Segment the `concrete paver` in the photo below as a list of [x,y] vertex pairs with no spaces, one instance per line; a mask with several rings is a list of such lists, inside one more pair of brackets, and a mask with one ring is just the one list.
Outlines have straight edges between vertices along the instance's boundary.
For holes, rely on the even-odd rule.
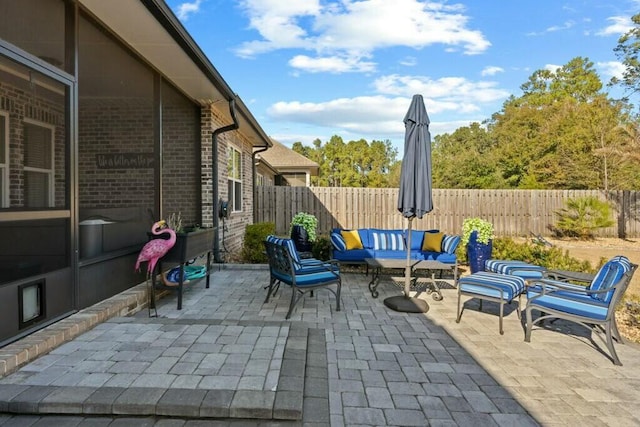
[[431,308],[425,315],[390,312],[383,304],[384,298],[400,293],[398,286],[383,281],[379,287],[380,297],[374,300],[367,290],[367,277],[360,273],[343,273],[342,311],[336,313],[333,295],[322,290],[300,302],[289,322],[284,320],[290,297],[289,289],[282,289],[267,305],[263,303],[268,272],[239,266],[214,272],[209,290],[197,282],[184,293],[183,311],[176,310],[175,297],[170,294],[158,302],[160,318],[149,319],[145,309],[134,315],[109,318],[0,380],[0,425],[31,425],[48,420],[54,425],[152,425],[195,425],[206,420],[211,425],[348,425],[639,425],[640,348],[632,344],[616,346],[624,366],[615,366],[592,344],[588,330],[557,321],[551,329],[534,328],[531,343],[524,343],[522,324],[514,309],[506,310],[503,336],[498,333],[497,306],[485,302],[481,312],[476,301],[468,301],[461,322],[456,324],[456,290],[443,288],[444,300],[437,302],[425,297]]

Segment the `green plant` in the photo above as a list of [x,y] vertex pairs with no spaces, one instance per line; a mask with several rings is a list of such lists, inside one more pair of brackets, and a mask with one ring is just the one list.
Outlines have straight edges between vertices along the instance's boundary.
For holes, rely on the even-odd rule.
[[610,206],[608,203],[593,196],[588,196],[568,200],[565,207],[555,212],[559,218],[554,231],[560,236],[573,237],[581,239],[593,239],[595,236],[595,231],[600,228],[604,228],[612,226],[615,222],[611,219]]
[[329,235],[320,234],[322,235],[318,235],[316,240],[312,246],[312,253],[314,258],[319,259],[325,261],[331,259],[332,250],[332,246]]
[[493,240],[493,248],[492,257],[496,259],[517,260],[523,261],[550,269],[554,269],[574,271],[589,273],[594,273],[599,266],[594,267],[587,261],[583,261],[573,257],[569,256],[569,252],[556,247],[546,247],[528,242],[518,243],[507,237],[508,238],[497,238]]
[[241,254],[243,262],[252,263],[266,263],[267,259],[264,248],[263,242],[267,236],[275,233],[275,223],[269,222],[261,222],[263,223],[248,224],[245,228],[245,234]]
[[175,213],[175,212],[170,214],[166,221],[168,227],[172,229],[177,233],[183,232],[184,231],[183,224],[183,220],[181,214],[181,212]]
[[480,218],[475,217],[473,218],[468,218],[463,221],[461,242],[461,246],[465,248],[473,231],[477,231],[477,240],[479,243],[488,244],[494,237],[494,229],[493,224]]
[[313,215],[308,213],[302,212],[298,212],[293,218],[291,222],[289,233],[290,235],[294,225],[299,225],[303,227],[307,233],[310,242],[315,242],[317,237],[316,231],[318,224],[318,219]]

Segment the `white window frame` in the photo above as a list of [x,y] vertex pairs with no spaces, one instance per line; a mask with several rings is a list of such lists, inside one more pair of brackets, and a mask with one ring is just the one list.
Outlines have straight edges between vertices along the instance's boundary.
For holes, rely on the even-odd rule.
[[[243,185],[242,181],[243,175],[243,154],[241,150],[232,144],[228,144],[227,170],[228,174],[227,178],[229,183],[233,183],[232,187],[232,191],[229,191],[228,197],[234,213],[242,212],[242,201]],[[240,185],[240,201],[235,199],[236,190],[235,192],[236,185]],[[240,170],[236,172],[236,167],[235,156],[232,154],[236,152],[239,157],[239,162],[238,162]]]
[[[42,122],[25,118],[23,123],[48,129],[50,131],[51,139],[50,143],[51,155],[51,168],[49,169],[30,167],[26,165],[23,165],[23,170],[26,171],[44,174],[48,176],[48,187],[47,191],[48,195],[48,207],[55,207],[55,126]],[[24,145],[28,142],[24,141]],[[25,193],[25,200],[27,196]]]
[[8,208],[10,203],[9,198],[9,157],[9,113],[5,111],[0,111],[0,120],[4,120],[4,133],[0,142],[4,144],[4,151],[5,155],[4,158],[0,158],[0,181],[2,184],[0,188],[0,208]]

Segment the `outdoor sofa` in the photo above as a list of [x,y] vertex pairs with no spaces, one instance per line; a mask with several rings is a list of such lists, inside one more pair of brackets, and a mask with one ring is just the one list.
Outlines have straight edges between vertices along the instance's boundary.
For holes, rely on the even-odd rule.
[[[336,228],[331,231],[331,239],[333,250],[333,258],[344,264],[362,264],[366,258],[405,259],[407,255],[407,230],[400,229],[392,230],[365,228],[350,230]],[[457,270],[457,258],[455,252],[460,242],[460,236],[454,235],[447,235],[437,230],[411,230],[410,257],[415,260],[430,260],[455,265]]]

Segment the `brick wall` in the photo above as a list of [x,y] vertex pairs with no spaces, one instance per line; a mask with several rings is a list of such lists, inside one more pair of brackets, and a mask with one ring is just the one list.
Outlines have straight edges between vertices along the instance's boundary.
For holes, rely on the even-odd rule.
[[[229,217],[220,222],[219,238],[221,250],[225,251],[224,257],[227,261],[238,254],[242,246],[246,225],[253,222],[253,205],[252,146],[239,129],[218,135],[217,157],[219,162],[217,182],[218,188],[218,197],[223,200],[228,200],[228,180],[227,165],[228,147],[230,143],[242,152],[242,212],[232,212]],[[218,199],[214,201],[211,184],[211,134],[215,129],[229,124],[214,107],[209,108],[203,108],[201,113],[203,146],[202,155],[202,189],[203,211],[203,224],[213,224],[213,203],[218,203]]]
[[199,108],[166,84],[163,87],[163,116],[162,135],[163,139],[162,192],[162,210],[165,218],[174,213],[180,213],[184,225],[193,225],[201,223],[200,188],[200,150],[201,144],[200,137]]
[[79,141],[78,148],[79,198],[80,208],[114,208],[139,207],[152,208],[154,204],[154,167],[144,167],[103,168],[98,166],[97,155],[115,155],[137,153],[147,153],[152,155],[154,151],[153,138],[153,109],[150,101],[123,98],[115,99],[79,99]]

